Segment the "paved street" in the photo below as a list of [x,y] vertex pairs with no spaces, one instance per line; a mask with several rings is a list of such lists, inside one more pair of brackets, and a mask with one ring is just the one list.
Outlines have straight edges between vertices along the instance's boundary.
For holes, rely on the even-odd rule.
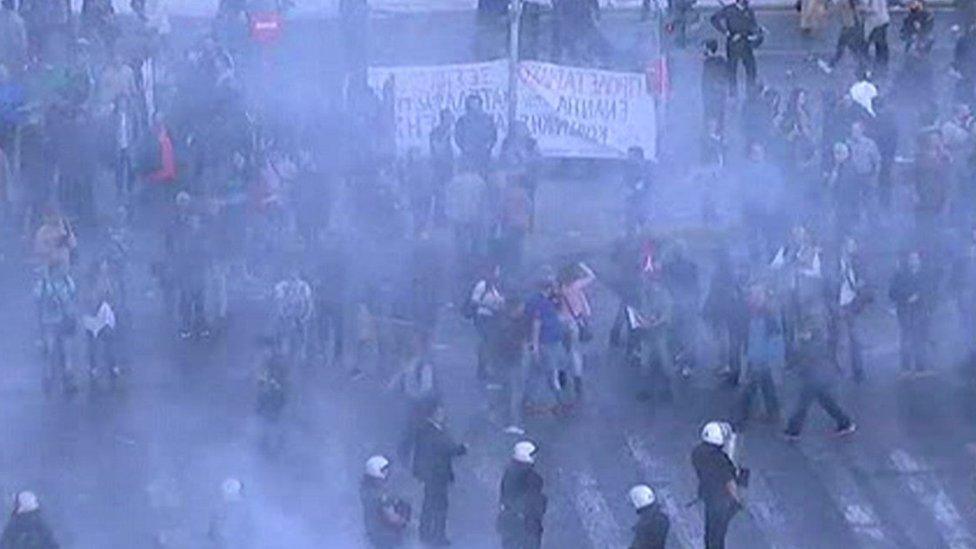
[[[0,490],[37,489],[66,547],[150,547],[154,533],[165,532],[171,547],[199,547],[223,477],[236,474],[244,480],[260,534],[256,547],[361,547],[357,482],[363,460],[376,451],[393,456],[404,417],[396,397],[384,391],[385,379],[374,368],[356,382],[336,367],[324,365],[296,373],[296,394],[289,405],[287,445],[283,454],[270,458],[257,450],[258,426],[254,414],[256,339],[265,322],[257,292],[237,293],[227,338],[206,345],[179,342],[161,315],[143,264],[152,247],[144,243],[136,254],[134,329],[126,344],[127,373],[122,394],[81,395],[72,402],[43,398],[25,269],[15,248],[5,255],[0,289],[5,306],[0,317],[8,328],[0,348],[6,366],[0,409],[8,429],[0,450]],[[849,441],[832,439],[827,421],[815,411],[802,442],[792,446],[779,439],[776,427],[759,425],[745,434],[744,460],[754,471],[747,512],[733,523],[728,546],[796,548],[863,547],[975,547],[972,482],[973,462],[962,446],[975,438],[971,395],[958,383],[951,360],[940,363],[938,377],[901,384],[897,380],[893,316],[882,305],[873,310],[868,346],[868,382],[861,387],[845,381],[841,397],[861,428]],[[634,374],[605,347],[605,335],[616,298],[602,285],[592,296],[598,312],[597,335],[587,352],[588,402],[573,418],[530,421],[527,434],[541,446],[539,463],[551,504],[546,520],[546,548],[624,547],[633,518],[625,493],[638,480],[654,486],[673,520],[673,547],[701,547],[701,508],[685,506],[694,496],[694,483],[688,453],[704,420],[726,417],[731,393],[716,386],[709,364],[677,388],[675,404],[654,406],[634,400]],[[491,423],[484,409],[485,392],[474,379],[473,330],[452,310],[445,307],[436,339],[436,361],[443,380],[452,430],[471,447],[470,455],[460,460],[448,527],[457,548],[497,547],[493,527],[498,483],[513,438]],[[591,224],[583,211],[615,211],[613,193],[604,185],[550,181],[541,190],[540,234],[530,242],[534,263],[577,251],[602,272],[606,255],[576,235]],[[353,271],[367,274],[375,261],[395,259],[396,251],[371,248],[356,256]],[[420,488],[394,459],[394,483],[419,507]],[[556,198],[566,187],[590,198],[580,210],[565,209]],[[786,376],[786,403],[793,401],[793,378]],[[154,242],[151,234],[141,233],[143,243]],[[952,356],[950,340],[941,354]]]
[[[133,311],[124,343],[125,377],[120,393],[91,394],[86,386],[73,401],[43,397],[30,271],[20,240],[5,238],[0,269],[0,322],[6,329],[0,347],[5,376],[0,381],[0,413],[7,431],[0,443],[0,494],[28,488],[37,491],[53,527],[65,548],[147,548],[164,539],[166,548],[204,548],[207,525],[225,476],[241,477],[254,514],[257,548],[364,548],[358,485],[364,459],[377,452],[393,457],[405,419],[403,402],[385,389],[391,365],[369,366],[363,379],[350,380],[347,365],[321,364],[293,373],[295,391],[285,412],[286,444],[282,454],[269,457],[257,448],[262,426],[254,414],[258,344],[267,320],[266,290],[236,281],[227,335],[209,342],[180,342],[164,314],[148,266],[159,255],[160,235],[151,225],[137,226],[130,287]],[[827,419],[814,410],[802,441],[792,446],[779,438],[779,426],[756,424],[744,436],[744,463],[753,470],[746,511],[733,522],[728,541],[729,548],[976,548],[976,461],[963,447],[976,439],[974,391],[959,380],[955,313],[947,303],[940,313],[937,376],[908,382],[898,381],[896,325],[885,298],[868,311],[866,384],[843,381],[840,400],[860,426],[853,438],[833,439]],[[530,420],[527,436],[539,444],[539,463],[550,505],[545,521],[544,547],[554,549],[625,548],[635,517],[625,495],[637,481],[652,485],[672,521],[671,547],[702,547],[702,509],[691,505],[696,487],[688,455],[705,420],[727,418],[732,391],[716,384],[710,341],[702,337],[702,363],[689,380],[675,385],[675,403],[653,405],[635,400],[635,374],[605,342],[617,298],[602,280],[591,297],[596,310],[595,339],[587,346],[587,402],[572,417]],[[475,380],[474,329],[462,319],[446,290],[434,347],[452,431],[472,449],[458,464],[447,531],[458,549],[498,548],[494,527],[499,479],[515,437],[503,433],[486,412],[486,389]],[[584,257],[600,275],[608,272],[609,241],[617,235],[621,210],[616,174],[607,166],[553,165],[539,191],[539,226],[529,242],[529,263],[533,266]],[[456,62],[473,59],[462,38],[469,31],[454,14],[377,20],[373,57],[395,65]],[[662,180],[656,196],[656,230],[685,232],[696,259],[708,258],[710,237],[698,223],[698,185],[680,169]],[[773,31],[759,58],[762,74],[778,87],[788,83],[786,72],[811,52],[828,52],[836,29],[807,43],[795,37],[792,14],[777,11],[763,16]],[[676,97],[669,119],[666,155],[697,146],[697,61],[691,50],[675,57],[676,88],[696,91]],[[411,243],[396,240],[382,244],[356,241],[350,270],[359,290],[382,274],[396,281]],[[886,282],[909,206],[903,196],[887,238],[867,243]],[[393,484],[420,510],[421,488],[394,457]],[[621,26],[614,39],[637,44],[643,31],[611,15],[605,27]],[[826,79],[808,62],[791,77],[813,88]],[[787,411],[795,400],[795,378],[777,368]],[[93,254],[95,235],[82,233],[82,256]],[[331,42],[328,30],[306,28],[323,44]],[[443,230],[434,237],[447,257],[449,236]],[[296,80],[315,62],[290,66]],[[937,49],[944,57],[950,42],[943,36]],[[282,99],[297,92],[283,88]]]

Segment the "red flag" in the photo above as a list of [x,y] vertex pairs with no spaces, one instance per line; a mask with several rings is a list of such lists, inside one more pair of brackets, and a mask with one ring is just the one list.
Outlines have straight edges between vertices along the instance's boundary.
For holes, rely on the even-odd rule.
[[670,85],[670,77],[667,58],[664,56],[649,60],[645,70],[647,86],[648,90],[658,98],[663,100],[668,98],[671,90]]

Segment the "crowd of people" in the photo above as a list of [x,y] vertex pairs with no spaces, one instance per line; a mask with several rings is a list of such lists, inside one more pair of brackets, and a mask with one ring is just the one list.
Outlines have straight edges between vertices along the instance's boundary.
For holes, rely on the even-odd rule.
[[[538,416],[567,417],[588,405],[592,352],[604,337],[634,378],[635,398],[655,406],[674,405],[674,389],[692,377],[712,374],[736,399],[724,422],[707,423],[692,457],[705,507],[706,547],[720,547],[749,477],[734,455],[735,436],[751,426],[756,400],[789,442],[800,438],[810,405],[818,403],[835,422],[837,436],[851,435],[858,427],[833,394],[840,377],[864,383],[872,374],[865,364],[865,324],[873,311],[890,306],[898,320],[901,374],[909,380],[931,375],[947,353],[937,351],[932,330],[940,315],[957,315],[966,335],[965,374],[972,383],[976,346],[969,337],[976,323],[976,213],[972,183],[976,125],[971,110],[976,93],[976,25],[967,21],[955,42],[950,86],[932,72],[933,16],[919,0],[912,2],[901,29],[906,51],[902,70],[890,71],[885,2],[839,2],[843,23],[834,57],[819,64],[831,78],[820,94],[796,85],[784,93],[762,82],[754,56],[765,31],[746,0],[723,6],[710,21],[725,39],[725,55],[715,38],[703,42],[701,157],[694,177],[705,181],[700,221],[723,236],[709,249],[655,229],[662,210],[657,191],[689,160],[653,162],[638,146],[629,150],[620,171],[621,235],[597,262],[529,257],[525,242],[536,232],[537,190],[547,167],[527,126],[517,121],[503,134],[477,94],[465,98],[463,113],[444,110],[429,136],[429,149],[396,152],[392,129],[394,81],[372,89],[363,70],[349,70],[342,97],[301,123],[279,119],[246,84],[257,46],[248,42],[246,7],[223,1],[211,31],[178,53],[166,25],[135,0],[130,18],[115,15],[110,3],[85,2],[78,20],[60,3],[4,1],[0,19],[0,156],[4,224],[26,239],[38,273],[34,290],[44,392],[71,397],[82,390],[76,362],[84,364],[93,394],[125,382],[124,340],[135,327],[130,285],[138,267],[148,266],[158,289],[159,307],[174,339],[187,345],[223,339],[242,295],[255,289],[266,305],[255,410],[266,421],[261,448],[273,454],[287,444],[280,425],[297,377],[304,368],[330,366],[354,379],[372,378],[403,398],[407,409],[396,454],[424,487],[418,534],[427,545],[444,546],[452,464],[469,450],[445,429],[445,391],[431,348],[445,310],[468,322],[476,342],[471,371],[500,430],[518,437],[499,489],[498,533],[505,548],[539,548],[547,500],[528,428]],[[410,503],[394,496],[387,482],[392,460],[379,454],[367,459],[361,489],[367,539],[376,547],[400,546],[413,519]],[[562,24],[555,31],[557,56],[605,55],[609,47],[591,26],[592,4],[558,3]],[[13,517],[0,542],[2,548],[57,547],[39,515],[36,495],[19,492]],[[628,494],[638,516],[633,548],[664,547],[669,525],[651,487],[638,484]],[[225,506],[211,527],[211,537],[236,548],[246,527],[236,509],[244,496],[240,480],[228,479],[222,487]],[[405,276],[391,281],[382,267],[369,278],[349,274],[358,247],[406,250]],[[801,389],[785,419],[775,370],[796,374]],[[876,240],[885,233],[904,236],[895,270]],[[816,28],[819,2],[800,2],[802,29]],[[613,289],[613,303],[591,303],[595,283]],[[609,325],[598,325],[597,308],[616,310]],[[485,26],[504,12],[484,7]],[[109,178],[113,192],[107,197],[97,182]],[[938,108],[943,88],[953,108]]]

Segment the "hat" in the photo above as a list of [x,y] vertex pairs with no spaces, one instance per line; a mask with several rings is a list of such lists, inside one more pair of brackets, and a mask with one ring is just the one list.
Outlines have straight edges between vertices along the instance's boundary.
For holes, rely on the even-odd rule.
[[520,441],[513,446],[513,460],[520,463],[529,464],[533,464],[535,460],[534,456],[537,450],[535,444],[529,441]]
[[861,80],[851,86],[849,93],[852,99],[866,110],[873,116],[875,115],[873,107],[873,100],[879,96],[878,91],[875,85],[866,80]]
[[231,502],[241,500],[243,495],[242,492],[243,486],[241,481],[235,478],[226,478],[221,485],[221,490],[224,501]]
[[369,477],[379,479],[386,479],[388,472],[389,460],[383,456],[379,455],[374,455],[367,460],[365,467],[365,474]]
[[36,494],[30,491],[21,491],[16,496],[16,505],[15,512],[19,514],[35,511],[39,509],[39,503]]
[[628,495],[631,502],[635,509],[639,510],[655,503],[656,497],[652,489],[645,485],[638,485],[631,488]]

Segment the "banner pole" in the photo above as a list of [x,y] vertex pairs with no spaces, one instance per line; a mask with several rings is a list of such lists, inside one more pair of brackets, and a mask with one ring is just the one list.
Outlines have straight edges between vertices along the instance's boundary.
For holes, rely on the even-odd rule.
[[509,132],[516,119],[517,106],[518,71],[521,18],[524,0],[511,0],[509,7],[510,17],[509,40],[509,68],[507,125]]

